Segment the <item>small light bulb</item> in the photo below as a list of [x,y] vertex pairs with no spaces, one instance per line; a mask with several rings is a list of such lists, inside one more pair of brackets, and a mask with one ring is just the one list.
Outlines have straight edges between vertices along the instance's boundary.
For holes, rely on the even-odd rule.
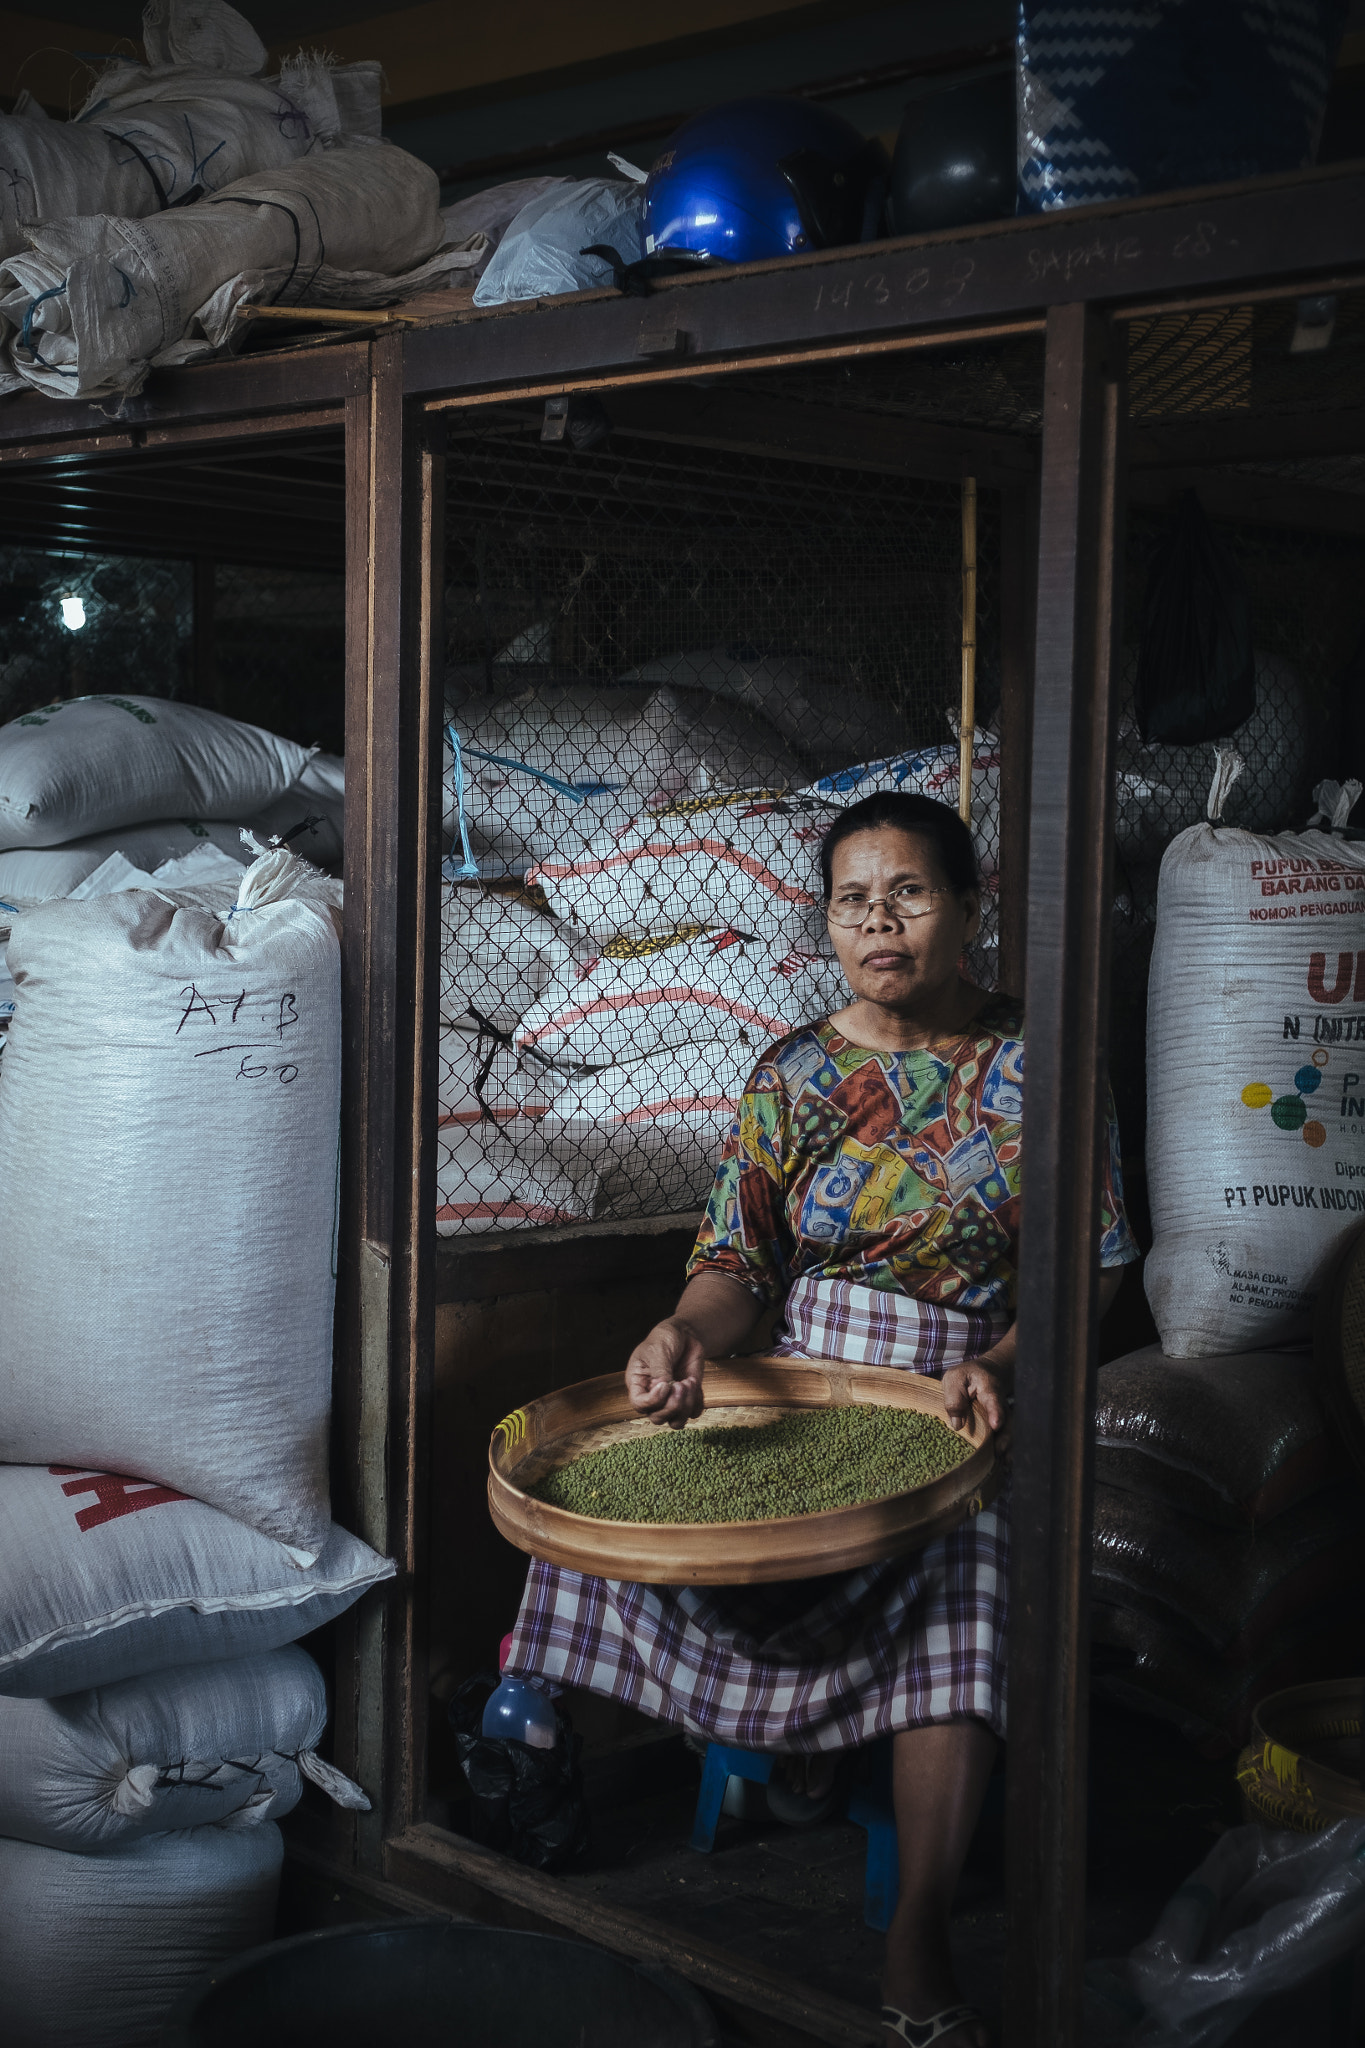
[[86,613],[83,601],[78,595],[66,595],[60,600],[63,625],[72,632],[82,629],[86,623]]

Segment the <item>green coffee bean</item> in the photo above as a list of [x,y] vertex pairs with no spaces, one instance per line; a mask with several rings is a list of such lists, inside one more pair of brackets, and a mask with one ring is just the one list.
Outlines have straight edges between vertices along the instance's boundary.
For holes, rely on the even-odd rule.
[[971,1456],[972,1446],[935,1417],[910,1410],[850,1405],[789,1413],[768,1424],[715,1425],[625,1439],[550,1473],[529,1490],[540,1500],[573,1513],[605,1520],[657,1524],[745,1521],[819,1512],[883,1499],[931,1483]]

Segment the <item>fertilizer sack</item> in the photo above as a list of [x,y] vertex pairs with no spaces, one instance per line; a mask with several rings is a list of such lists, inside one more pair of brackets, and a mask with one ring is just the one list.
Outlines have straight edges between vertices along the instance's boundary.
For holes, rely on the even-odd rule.
[[279,1827],[267,1821],[246,1830],[209,1826],[157,1836],[104,1852],[77,1853],[21,1841],[0,1839],[0,1961],[6,2048],[146,2048],[157,2040],[176,2003],[207,1971],[272,1938],[284,1852]]
[[526,1115],[500,1122],[483,1120],[471,1125],[460,1119],[442,1125],[437,1134],[437,1198],[436,1227],[438,1236],[452,1236],[537,1225],[555,1225],[589,1220],[595,1212],[599,1182],[590,1165],[582,1164],[576,1177],[566,1173],[544,1144],[538,1123]]
[[309,758],[295,783],[279,798],[254,815],[243,819],[244,828],[261,844],[279,842],[304,859],[321,866],[336,866],[342,861],[344,846],[344,759],[318,752]]
[[224,1659],[251,1658],[298,1640],[346,1610],[369,1588],[394,1574],[393,1564],[335,1525],[328,1532],[316,1563],[305,1570],[283,1545],[166,1486],[100,1471],[74,1471],[64,1466],[0,1466],[0,1696],[46,1698]]
[[1162,860],[1148,1002],[1148,1169],[1154,1240],[1144,1279],[1164,1351],[1176,1357],[1231,1352],[1306,1339],[1319,1277],[1365,1208],[1365,846],[1319,830],[1266,837],[1205,823],[1176,837]]
[[213,712],[159,698],[95,696],[53,703],[0,727],[0,848],[48,847],[152,820],[241,820],[283,796],[304,770],[309,750],[286,739]]
[[21,1197],[7,1212],[4,1343],[0,1361],[0,1459],[17,1464],[59,1463],[138,1474],[208,1503],[314,1558],[327,1534],[329,1406],[335,1257],[340,1068],[340,947],[332,911],[291,891],[304,866],[280,851],[246,869],[226,920],[140,890],[41,907],[20,919],[7,951],[18,994],[0,1095],[0,1157]]
[[[318,1666],[302,1649],[290,1647],[230,1662],[195,1665],[48,1700],[0,1698],[0,1836],[81,1852],[114,1849],[144,1836],[206,1826],[243,1828],[282,1818],[298,1803],[304,1778],[329,1780],[333,1769],[315,1756],[327,1719],[326,1687]],[[364,1795],[335,1773],[348,1804],[357,1805]]]
[[616,938],[567,976],[557,976],[521,1021],[515,1043],[561,1065],[584,1064],[598,1067],[682,1048],[710,1038],[731,1040],[752,1065],[767,1046],[801,1023],[814,1021],[847,1003],[848,992],[836,963],[822,956],[794,950],[780,956],[754,940],[732,931],[685,932],[666,939]]
[[597,835],[581,858],[543,860],[527,878],[538,882],[556,916],[598,938],[671,934],[687,926],[741,932],[783,952],[794,946],[817,950],[828,946],[820,903],[819,846],[840,807],[827,798],[747,791],[731,796],[682,799],[617,833]]
[[57,398],[86,398],[135,391],[144,379],[149,361],[179,342],[218,290],[246,271],[281,272],[270,298],[281,305],[307,301],[318,270],[395,274],[411,271],[440,249],[444,233],[437,176],[430,167],[393,145],[369,142],[336,148],[245,177],[188,207],[133,221],[100,214],[45,220],[29,228],[30,249],[0,263],[0,318],[14,330],[8,363],[22,379]]

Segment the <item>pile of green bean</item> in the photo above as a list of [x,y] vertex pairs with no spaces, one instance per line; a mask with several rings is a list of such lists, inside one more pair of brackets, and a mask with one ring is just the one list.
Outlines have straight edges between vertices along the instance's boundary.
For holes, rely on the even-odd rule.
[[746,1521],[813,1513],[878,1500],[930,1484],[970,1456],[972,1446],[935,1417],[909,1410],[851,1405],[789,1413],[768,1424],[659,1430],[594,1451],[546,1476],[530,1490],[542,1501],[576,1514],[612,1521],[658,1524]]

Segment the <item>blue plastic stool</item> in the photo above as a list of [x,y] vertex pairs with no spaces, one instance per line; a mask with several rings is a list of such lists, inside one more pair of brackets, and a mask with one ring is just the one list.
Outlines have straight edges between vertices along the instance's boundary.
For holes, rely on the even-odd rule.
[[[846,1817],[865,1829],[868,1837],[864,1895],[864,1921],[874,1931],[885,1932],[895,1911],[898,1895],[897,1838],[891,1799],[890,1742],[878,1742],[867,1752],[867,1767],[849,1794]],[[711,1743],[707,1747],[690,1846],[699,1853],[711,1853],[729,1780],[734,1776],[764,1786],[771,1780],[775,1759],[771,1753],[755,1753]]]

